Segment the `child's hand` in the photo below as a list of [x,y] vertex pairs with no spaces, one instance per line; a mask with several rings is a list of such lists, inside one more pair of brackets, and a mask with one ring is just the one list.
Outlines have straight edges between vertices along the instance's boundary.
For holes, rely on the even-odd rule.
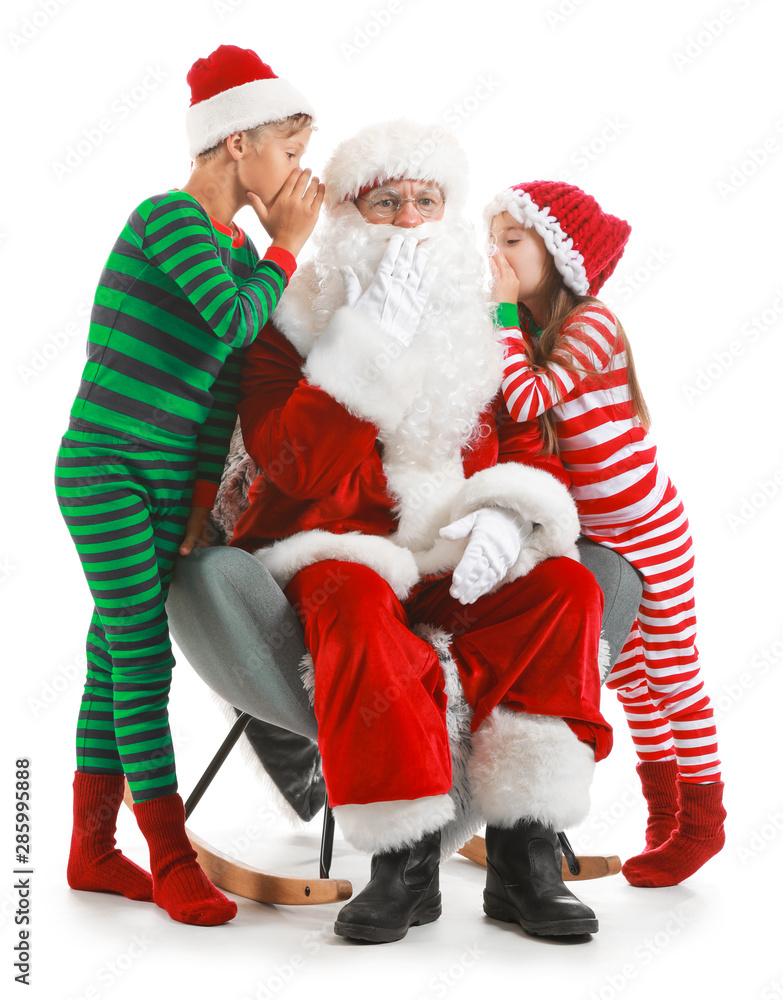
[[494,302],[518,304],[519,281],[514,271],[502,252],[498,249],[494,255],[489,258],[490,266],[493,278],[492,295]]
[[273,244],[287,250],[295,256],[299,253],[315,227],[326,189],[316,176],[310,180],[310,169],[302,171],[297,168],[293,171],[268,208],[254,192],[247,191],[248,198],[261,223],[272,238]]
[[209,545],[207,533],[210,512],[210,508],[192,505],[186,528],[186,536],[179,548],[180,555],[188,556],[194,547],[204,547]]

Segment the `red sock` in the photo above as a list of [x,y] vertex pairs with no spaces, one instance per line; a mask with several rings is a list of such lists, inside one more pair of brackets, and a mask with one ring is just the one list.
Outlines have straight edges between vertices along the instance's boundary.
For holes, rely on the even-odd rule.
[[168,912],[173,919],[185,923],[205,926],[225,923],[236,915],[237,906],[212,884],[196,861],[196,853],[188,840],[184,825],[185,819],[184,805],[179,794],[175,794],[136,803],[134,809],[138,824],[150,848],[150,863],[153,881],[153,900]]
[[630,884],[642,887],[658,887],[678,884],[692,875],[724,847],[725,839],[723,823],[727,815],[722,803],[724,783],[696,784],[677,779],[680,806],[677,816],[677,828],[662,846],[631,859],[622,866],[622,871]]
[[150,875],[123,855],[115,846],[116,818],[123,799],[124,779],[123,775],[101,775],[76,771],[74,779],[74,823],[67,872],[67,882],[72,889],[119,893],[131,899],[149,901],[153,900],[153,883]]
[[676,816],[678,808],[677,788],[676,781],[678,773],[677,761],[673,759],[658,761],[643,761],[638,763],[637,770],[641,781],[643,794],[648,807],[648,817],[645,837],[646,843],[642,853],[646,853],[663,845],[669,838],[677,826]]

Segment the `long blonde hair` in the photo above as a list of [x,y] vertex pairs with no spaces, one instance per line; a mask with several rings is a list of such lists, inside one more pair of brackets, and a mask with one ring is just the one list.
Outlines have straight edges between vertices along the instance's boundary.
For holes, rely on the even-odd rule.
[[[586,375],[594,380],[594,384],[597,388],[607,380],[606,375],[579,367],[567,351],[564,358],[565,338],[561,331],[574,313],[588,305],[598,305],[607,308],[599,299],[589,295],[582,296],[574,293],[565,285],[550,254],[548,259],[546,272],[540,285],[546,304],[543,329],[539,337],[532,337],[532,351],[528,350],[530,363],[549,372],[553,364],[577,374]],[[629,393],[633,407],[643,429],[650,429],[650,415],[637,378],[630,344],[621,323],[615,316],[617,335],[613,353],[625,350]],[[542,454],[557,454],[559,450],[553,411],[549,409],[538,417],[543,441]],[[524,303],[519,303],[518,310],[521,327],[533,318]]]

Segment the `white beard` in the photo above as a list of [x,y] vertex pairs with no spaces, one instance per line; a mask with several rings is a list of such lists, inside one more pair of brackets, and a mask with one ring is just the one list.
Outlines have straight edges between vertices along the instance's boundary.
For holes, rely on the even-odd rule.
[[502,379],[503,353],[498,333],[494,329],[485,289],[486,271],[472,226],[459,218],[424,223],[413,230],[402,230],[392,225],[367,223],[352,203],[345,203],[326,216],[314,235],[314,255],[294,276],[275,313],[275,323],[306,359],[314,340],[325,330],[335,311],[346,303],[341,268],[350,265],[364,290],[370,284],[391,237],[404,232],[426,242],[429,255],[428,265],[439,269],[419,325],[409,349],[421,352],[426,357],[428,375],[404,419],[393,435],[380,435],[384,448],[384,463],[440,466],[444,460],[455,461],[478,427],[478,417],[498,392]]

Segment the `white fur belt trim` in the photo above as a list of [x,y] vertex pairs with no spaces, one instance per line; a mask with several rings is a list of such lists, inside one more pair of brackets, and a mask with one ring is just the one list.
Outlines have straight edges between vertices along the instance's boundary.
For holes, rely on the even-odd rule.
[[[523,576],[545,559],[564,555],[579,561],[576,540],[579,534],[579,523],[576,506],[567,489],[551,473],[511,461],[477,472],[467,480],[453,502],[448,521],[452,521],[481,508],[494,507],[508,510],[519,515],[522,520],[535,524],[532,533],[528,536],[517,560],[499,586]],[[414,554],[421,575],[444,572],[454,569],[465,548],[465,543],[440,539],[427,551]]]

